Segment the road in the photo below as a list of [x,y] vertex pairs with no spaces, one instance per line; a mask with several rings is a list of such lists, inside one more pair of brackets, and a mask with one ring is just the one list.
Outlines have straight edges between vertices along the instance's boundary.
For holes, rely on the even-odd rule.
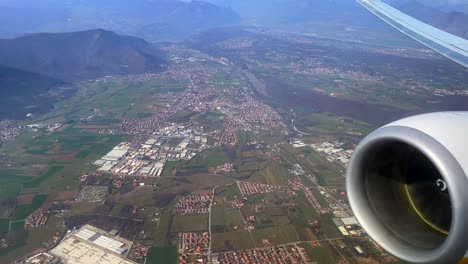
[[[215,191],[217,187],[219,187],[220,186],[215,186],[212,190],[212,198],[208,209],[209,217],[209,237],[210,239],[209,244],[208,253],[207,253],[209,257],[211,257],[212,239],[212,207],[215,197]],[[211,260],[211,258],[209,261],[210,264]]]

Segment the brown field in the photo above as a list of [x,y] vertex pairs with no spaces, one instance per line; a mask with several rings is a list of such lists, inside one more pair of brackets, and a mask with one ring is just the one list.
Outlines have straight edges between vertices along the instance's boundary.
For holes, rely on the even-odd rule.
[[51,206],[53,203],[54,205],[56,195],[55,193],[53,194],[49,194],[46,200],[41,206],[41,208],[47,208]]
[[53,146],[46,154],[51,155],[57,155],[55,154],[59,153],[60,149],[60,145],[58,143],[54,143]]
[[55,197],[55,201],[62,201],[73,200],[76,196],[76,192],[74,191],[61,191],[60,193],[59,191]]
[[314,234],[310,228],[305,228],[304,231],[305,229],[305,234],[304,232],[305,237],[309,238],[307,239],[311,241],[313,240],[317,240],[317,238]]
[[123,204],[127,205],[140,206],[144,206],[148,201],[152,201],[153,193],[153,188],[148,186],[144,186],[146,187],[138,187],[129,192],[125,194],[116,196],[117,202]]
[[374,259],[370,258],[356,257],[356,259],[358,263],[371,264],[378,264],[379,262]]
[[18,195],[16,198],[18,202],[19,205],[24,205],[31,204],[33,199],[35,195],[36,194],[21,194],[23,195]]
[[75,157],[75,155],[80,151],[73,151],[75,152],[71,152],[65,155],[60,155],[61,158],[58,160],[63,161],[73,161]]
[[75,151],[62,155],[33,155],[32,157],[35,159],[43,161],[63,161],[61,162],[73,161],[75,156],[79,151]]

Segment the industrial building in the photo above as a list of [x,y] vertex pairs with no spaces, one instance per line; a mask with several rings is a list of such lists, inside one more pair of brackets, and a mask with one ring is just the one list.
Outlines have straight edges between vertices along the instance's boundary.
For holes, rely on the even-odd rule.
[[119,237],[111,237],[104,231],[88,225],[86,225],[80,229],[69,233],[58,246],[51,250],[49,253],[60,258],[63,263],[70,263],[83,264],[87,263],[108,264],[134,264],[134,262],[125,258],[125,255],[132,244],[131,242]]
[[[172,125],[162,128],[155,132],[142,144],[136,144],[128,142],[122,142],[106,155],[99,160],[95,161],[94,164],[101,167],[98,170],[103,172],[126,176],[136,176],[161,177],[166,164],[169,161],[190,160],[197,154],[209,147],[207,144],[208,141],[207,136],[186,127],[177,125]],[[172,143],[178,141],[177,145]]]
[[102,160],[109,161],[118,161],[121,159],[128,153],[129,147],[121,144],[113,148],[108,154],[103,157],[102,156]]

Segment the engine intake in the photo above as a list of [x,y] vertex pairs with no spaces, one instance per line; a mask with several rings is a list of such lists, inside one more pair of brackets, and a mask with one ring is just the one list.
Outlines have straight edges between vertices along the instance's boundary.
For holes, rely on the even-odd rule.
[[347,172],[347,186],[349,201],[358,221],[373,239],[390,253],[406,261],[414,263],[456,263],[464,256],[468,248],[468,180],[467,176],[468,160],[468,114],[464,112],[445,112],[415,116],[398,121],[378,129],[363,140],[355,150]]

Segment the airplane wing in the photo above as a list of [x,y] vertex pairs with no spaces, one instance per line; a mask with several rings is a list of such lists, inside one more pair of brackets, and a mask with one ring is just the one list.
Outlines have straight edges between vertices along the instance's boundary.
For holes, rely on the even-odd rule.
[[442,55],[458,63],[463,66],[468,68],[468,40],[462,38],[449,33],[434,27],[412,17],[402,12],[379,0],[355,0],[375,15],[387,23],[401,32],[424,45]]

